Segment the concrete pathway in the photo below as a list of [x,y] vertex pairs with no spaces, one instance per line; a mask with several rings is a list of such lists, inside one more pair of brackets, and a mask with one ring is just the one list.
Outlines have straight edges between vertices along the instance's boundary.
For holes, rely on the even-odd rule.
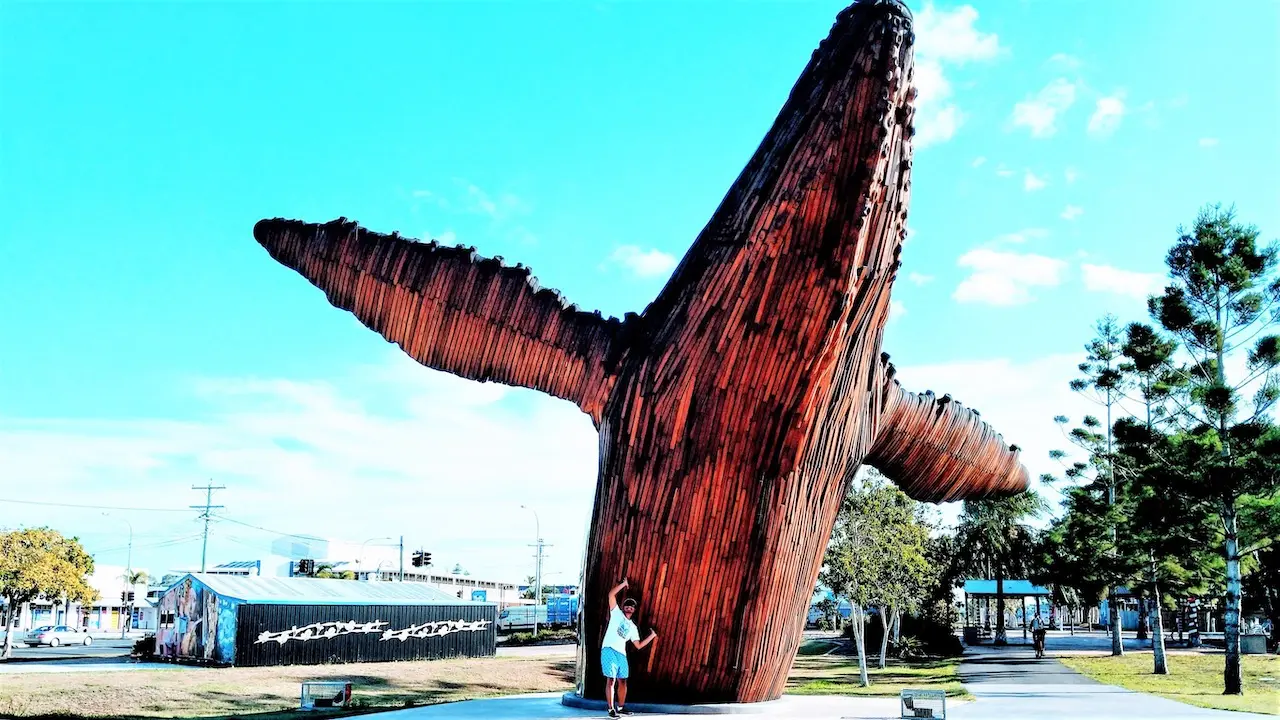
[[1173,720],[1218,718],[1222,720],[1276,720],[1273,716],[1201,708],[1096,682],[1068,668],[1053,658],[1035,659],[1032,649],[1012,648],[970,648],[960,667],[960,677],[977,702],[955,707],[947,716],[959,720],[1011,720],[1015,718],[1111,720],[1132,720],[1149,719]]
[[[431,720],[447,718],[482,718],[500,720],[562,720],[582,718],[608,718],[606,712],[571,709],[561,704],[561,693],[525,695],[459,702],[377,714],[378,720]],[[758,709],[743,705],[740,715],[758,718],[833,720],[887,720],[900,718],[898,699],[819,696],[786,696],[780,700]],[[638,720],[668,720],[687,719],[690,715],[638,714],[632,716]]]

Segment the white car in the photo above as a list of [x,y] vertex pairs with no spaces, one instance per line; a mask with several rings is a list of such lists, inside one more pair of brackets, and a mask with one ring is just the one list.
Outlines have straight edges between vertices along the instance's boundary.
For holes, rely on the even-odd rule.
[[57,647],[61,645],[91,645],[93,641],[91,636],[87,632],[83,632],[67,626],[41,626],[28,632],[24,640],[27,645],[47,645],[51,647]]

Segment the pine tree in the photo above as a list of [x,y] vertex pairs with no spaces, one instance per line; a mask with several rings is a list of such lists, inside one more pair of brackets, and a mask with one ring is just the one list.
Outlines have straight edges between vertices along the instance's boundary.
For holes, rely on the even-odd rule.
[[[1176,443],[1178,467],[1196,469],[1198,481],[1185,489],[1194,497],[1213,505],[1220,520],[1225,561],[1225,612],[1226,658],[1224,670],[1225,694],[1243,693],[1240,663],[1241,558],[1250,551],[1242,545],[1240,518],[1242,503],[1249,496],[1267,496],[1275,491],[1280,474],[1275,467],[1280,448],[1280,435],[1267,416],[1280,396],[1280,339],[1272,332],[1280,305],[1280,282],[1274,276],[1278,254],[1273,246],[1259,246],[1257,228],[1236,222],[1233,210],[1211,205],[1200,212],[1190,230],[1179,229],[1179,237],[1165,258],[1172,281],[1163,294],[1148,301],[1152,316],[1177,339],[1190,362],[1185,370],[1186,390],[1173,396],[1184,432]],[[1253,394],[1247,403],[1243,398],[1247,391]]]

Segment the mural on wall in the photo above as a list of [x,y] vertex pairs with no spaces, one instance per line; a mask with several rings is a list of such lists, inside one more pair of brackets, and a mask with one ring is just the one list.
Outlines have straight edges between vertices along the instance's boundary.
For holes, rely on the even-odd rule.
[[292,640],[303,642],[320,639],[330,639],[344,635],[382,633],[380,640],[398,640],[402,641],[412,638],[439,637],[460,632],[477,632],[485,630],[492,624],[488,621],[477,621],[451,620],[424,623],[397,630],[386,629],[386,621],[360,622],[321,622],[277,632],[265,631],[260,633],[254,644],[274,642],[282,645]]
[[162,596],[159,610],[161,622],[157,632],[157,645],[160,656],[175,659],[196,659],[214,662],[230,662],[234,656],[235,625],[234,614],[235,603],[219,597],[208,588],[189,577]]

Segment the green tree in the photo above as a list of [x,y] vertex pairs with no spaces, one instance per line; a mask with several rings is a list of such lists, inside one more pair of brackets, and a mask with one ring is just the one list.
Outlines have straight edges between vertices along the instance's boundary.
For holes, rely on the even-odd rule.
[[[876,473],[868,469],[862,478],[851,483],[842,502],[820,576],[820,581],[836,595],[849,600],[852,606],[852,624],[859,661],[861,684],[869,686],[865,646],[865,607],[880,604],[885,637],[888,637],[893,608],[902,608],[919,601],[918,594],[928,570],[924,549],[928,539],[927,529],[921,525],[916,504]],[[885,652],[882,639],[882,659]]]
[[1280,436],[1269,420],[1269,412],[1280,397],[1280,339],[1272,332],[1280,302],[1280,282],[1274,277],[1277,259],[1275,246],[1259,246],[1257,227],[1236,222],[1233,210],[1214,205],[1202,209],[1190,230],[1179,228],[1179,237],[1165,258],[1171,280],[1162,295],[1149,299],[1150,314],[1177,339],[1188,360],[1185,391],[1174,396],[1184,435],[1177,443],[1179,467],[1196,469],[1199,481],[1186,488],[1192,497],[1213,505],[1221,524],[1225,565],[1225,617],[1226,653],[1224,676],[1225,694],[1242,694],[1240,660],[1241,558],[1255,550],[1247,545],[1256,538],[1241,538],[1240,508],[1248,496],[1269,496],[1275,491],[1280,474],[1275,468]]
[[[1095,325],[1096,335],[1086,346],[1086,360],[1077,367],[1084,376],[1071,381],[1070,388],[1093,399],[1105,409],[1105,419],[1098,441],[1090,449],[1090,463],[1098,469],[1094,480],[1105,490],[1108,507],[1115,507],[1119,481],[1117,476],[1113,451],[1113,427],[1117,405],[1125,394],[1129,367],[1122,355],[1123,340],[1116,316],[1108,314]],[[1116,583],[1114,576],[1109,586],[1108,623],[1112,636],[1112,655],[1123,655],[1123,644],[1118,603],[1115,596]],[[1109,530],[1111,537],[1110,551],[1114,552],[1117,542],[1117,524],[1112,517]],[[1113,567],[1119,564],[1117,558],[1111,557],[1107,559]]]
[[[5,621],[6,630],[12,630],[13,612],[23,604],[42,598],[89,603],[95,601],[97,593],[89,584],[87,577],[93,570],[93,561],[76,538],[67,538],[48,527],[0,532],[0,594],[4,597],[8,611]],[[7,631],[0,656],[7,658],[12,655],[12,633]]]
[[993,577],[996,581],[998,619],[994,641],[996,645],[1006,645],[1004,583],[1011,575],[1030,573],[1035,545],[1034,533],[1025,523],[1045,510],[1044,502],[1034,490],[1022,494],[1006,498],[965,501],[957,530],[957,540],[962,552],[969,559],[969,569],[983,577]]

